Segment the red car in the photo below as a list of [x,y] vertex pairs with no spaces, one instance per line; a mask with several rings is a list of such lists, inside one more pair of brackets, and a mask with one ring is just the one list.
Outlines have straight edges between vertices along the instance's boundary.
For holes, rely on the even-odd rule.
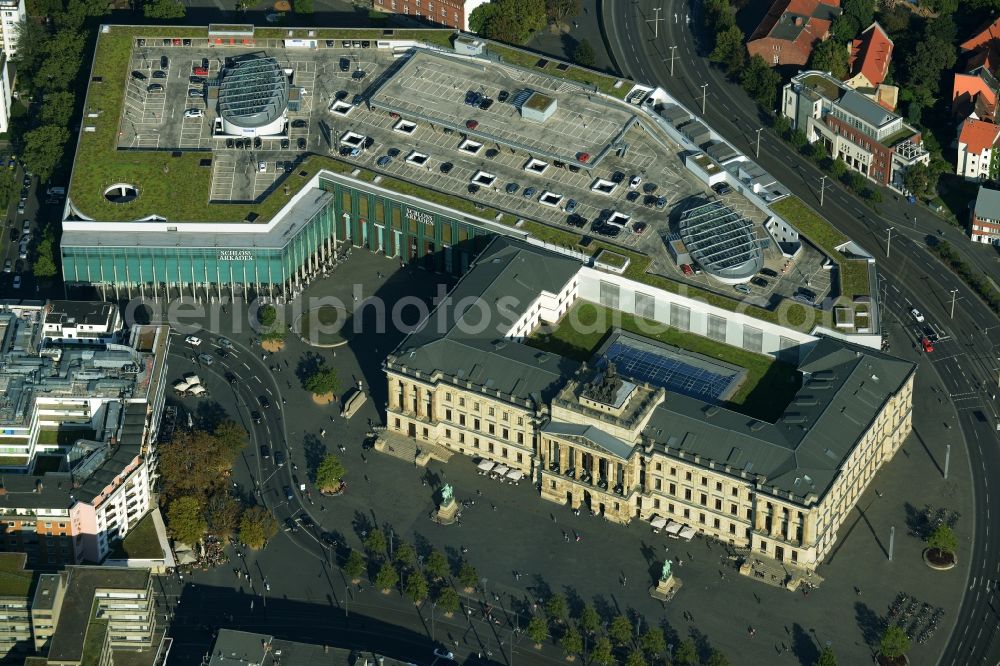
[[466,123],[466,127],[471,130],[475,130],[478,126],[479,125],[478,121],[474,120],[468,120]]
[[922,336],[920,340],[921,347],[925,353],[932,353],[934,350],[933,344],[931,342],[926,336]]
[[682,264],[681,267],[682,271],[685,275],[689,275],[689,276],[693,274],[693,271],[690,265],[686,264]]
[[193,75],[200,76],[208,76],[208,69],[203,67],[196,66],[192,68]]
[[585,152],[582,152],[578,154],[578,161],[582,163],[588,163],[590,158],[590,154]]

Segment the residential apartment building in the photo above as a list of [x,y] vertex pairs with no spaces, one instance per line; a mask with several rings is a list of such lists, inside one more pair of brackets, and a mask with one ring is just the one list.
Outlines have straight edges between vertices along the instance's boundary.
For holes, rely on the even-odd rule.
[[30,612],[32,591],[35,580],[35,571],[25,569],[26,557],[24,553],[0,553],[0,663],[20,663],[24,656],[32,652],[32,630]]
[[465,31],[469,31],[468,17],[475,8],[489,2],[489,0],[373,0],[373,8],[378,11],[409,16],[456,29]]
[[980,186],[972,212],[969,231],[971,240],[976,242],[1000,245],[1000,191]]
[[903,179],[906,169],[915,164],[929,164],[930,155],[922,144],[921,135],[898,115],[888,110],[824,72],[808,71],[799,73],[783,88],[781,113],[791,120],[793,129],[802,130],[811,144],[821,140],[829,155],[844,161],[850,169],[857,171],[872,181],[899,191],[904,191]]
[[884,84],[891,62],[894,44],[882,27],[876,21],[862,33],[858,39],[853,40],[849,46],[849,77],[844,81],[845,85],[860,92],[880,105],[891,111],[895,109],[898,98],[898,87]]
[[128,663],[153,665],[160,650],[164,648],[163,627],[157,624],[154,588],[149,570],[112,567],[70,566],[60,573],[46,574],[40,578],[31,609],[37,651],[47,657],[49,666],[80,666],[84,664],[111,666],[117,662],[115,654],[129,653]]
[[21,26],[26,19],[25,0],[0,0],[0,18],[2,22],[0,26],[0,38],[3,52],[8,58],[16,54],[18,36]]
[[[419,450],[470,455],[517,470],[540,484],[542,498],[619,522],[667,517],[702,533],[804,569],[815,567],[833,548],[837,531],[878,469],[889,460],[910,432],[914,364],[836,339],[811,337],[796,348],[790,340],[783,357],[797,360],[802,387],[775,423],[762,421],[630,376],[609,372],[601,352],[586,364],[526,345],[523,340],[541,324],[558,320],[577,300],[590,298],[616,310],[624,305],[612,282],[601,280],[598,298],[590,291],[588,270],[569,258],[503,238],[495,238],[423,327],[411,333],[385,361],[389,391],[384,445],[413,441]],[[664,320],[685,330],[695,316],[688,307],[672,304]],[[635,293],[648,318],[660,308],[653,295]],[[651,340],[639,341],[654,356],[660,353]],[[476,306],[456,313],[454,304],[474,302]],[[485,314],[489,327],[475,326]]]
[[970,117],[964,120],[959,127],[956,167],[956,173],[966,179],[980,181],[990,179],[996,179],[1000,173],[1000,165],[997,154],[997,145],[1000,138],[1000,125]]
[[11,111],[12,99],[13,72],[14,68],[5,54],[0,54],[0,133],[6,133],[9,129],[9,124]]
[[154,444],[163,407],[170,328],[163,326],[139,326],[132,328],[125,344],[94,342],[89,345],[47,339],[43,334],[44,304],[0,311],[0,425],[4,432],[0,450],[6,472],[0,481],[0,550],[25,552],[31,565],[48,566],[103,561],[116,540],[123,537],[151,509],[151,488],[157,475]]
[[834,19],[841,14],[840,0],[774,0],[770,8],[747,42],[747,48],[750,56],[759,55],[770,65],[795,65],[804,66],[808,61],[815,44],[827,38]]

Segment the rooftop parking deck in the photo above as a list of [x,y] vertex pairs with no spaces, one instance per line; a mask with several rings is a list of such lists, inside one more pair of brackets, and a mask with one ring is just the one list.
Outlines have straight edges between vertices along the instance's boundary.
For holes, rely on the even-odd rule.
[[[541,157],[581,165],[596,164],[609,152],[636,118],[627,108],[606,102],[602,97],[579,85],[519,68],[485,61],[446,57],[432,52],[420,51],[401,64],[398,70],[369,98],[372,107],[464,132],[481,140],[504,145]],[[547,105],[542,96],[530,97],[534,91],[555,102],[555,112],[543,123],[522,118],[521,106],[540,113]]]

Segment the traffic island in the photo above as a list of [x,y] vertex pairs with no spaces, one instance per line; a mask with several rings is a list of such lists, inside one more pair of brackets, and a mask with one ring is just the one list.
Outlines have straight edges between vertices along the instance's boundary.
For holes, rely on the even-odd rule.
[[942,571],[953,569],[957,564],[957,557],[954,553],[934,548],[928,548],[923,551],[922,556],[924,561],[927,566],[935,570]]
[[324,406],[332,403],[335,399],[334,394],[331,392],[327,393],[321,394],[311,394],[312,400],[316,405]]
[[261,342],[262,349],[269,353],[276,353],[282,351],[284,347],[284,341],[277,339],[266,339]]

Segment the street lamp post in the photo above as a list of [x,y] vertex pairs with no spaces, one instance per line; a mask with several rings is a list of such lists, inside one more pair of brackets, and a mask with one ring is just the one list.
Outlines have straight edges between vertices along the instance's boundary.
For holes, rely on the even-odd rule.
[[761,138],[761,134],[764,129],[763,127],[756,130],[756,151],[755,156],[759,159],[760,147]]
[[956,302],[957,289],[952,289],[954,290],[950,290],[952,295],[951,305],[950,310],[950,318],[953,319],[954,317],[955,304]]
[[827,177],[825,174],[821,179],[820,203],[821,207],[823,206],[825,191],[825,184]]
[[656,14],[655,18],[646,20],[647,23],[654,23],[654,39],[658,39],[658,26],[660,22],[666,20],[660,16],[660,12],[662,11],[662,7],[657,7],[652,9]]
[[886,248],[887,260],[890,256],[892,231],[894,230],[894,227],[889,227],[887,230],[887,244]]
[[676,57],[675,55],[675,51],[678,46],[674,45],[669,47],[671,52],[670,59],[670,74],[672,78],[674,75],[674,61]]
[[435,622],[435,617],[436,601],[432,605],[431,615],[432,623],[432,641],[436,643]]
[[701,85],[703,93],[702,98],[702,114],[705,115],[706,108],[707,94],[707,88],[709,84],[706,83]]

